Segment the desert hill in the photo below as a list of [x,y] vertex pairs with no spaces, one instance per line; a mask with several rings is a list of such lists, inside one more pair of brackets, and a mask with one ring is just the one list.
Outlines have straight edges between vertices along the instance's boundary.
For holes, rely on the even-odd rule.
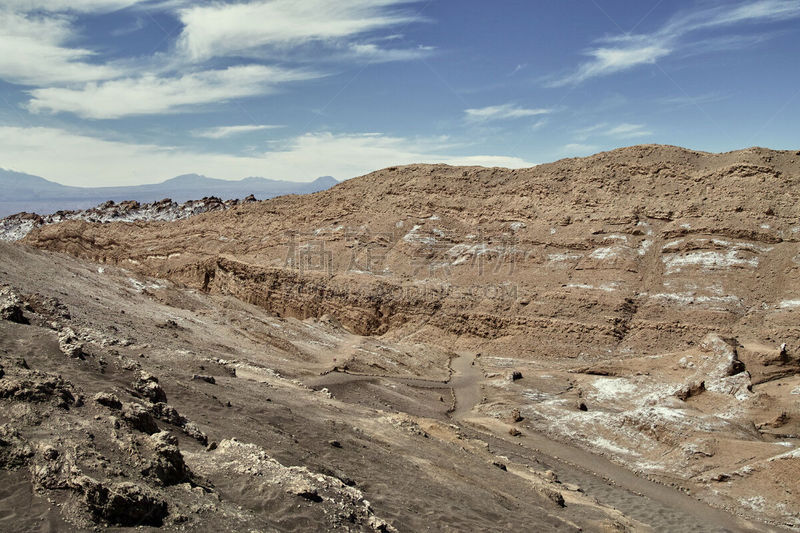
[[[800,374],[800,154],[753,148],[720,155],[650,144],[518,170],[419,165],[388,168],[311,195],[276,198],[174,222],[98,224],[74,220],[33,230],[24,243],[169,281],[217,297],[232,297],[286,320],[331,320],[354,338],[418,345],[475,356],[478,389],[464,411],[456,409],[460,423],[489,435],[503,434],[511,412],[518,420],[521,446],[541,449],[540,436],[580,446],[661,483],[678,486],[713,506],[780,526],[800,527],[795,481],[800,475]],[[316,386],[329,386],[336,396],[363,404],[362,385],[347,376],[411,377],[443,370],[436,358],[412,357],[426,369],[412,372],[378,349],[329,359]]]
[[[796,257],[799,236],[797,191],[800,160],[795,153],[753,149],[721,155],[705,154],[672,147],[642,146],[520,170],[418,166],[391,168],[349,181],[316,195],[281,198],[171,224],[143,224],[106,227],[77,222],[44,228],[29,238],[31,244],[133,269],[208,290],[231,293],[285,315],[303,317],[331,314],[358,333],[386,333],[420,321],[449,334],[470,333],[481,339],[513,338],[515,349],[535,350],[538,357],[596,355],[633,346],[647,350],[681,346],[721,327],[731,336],[763,325],[767,316],[773,340],[799,346],[800,338],[787,314],[800,297]],[[493,287],[496,298],[472,294],[471,287]]]

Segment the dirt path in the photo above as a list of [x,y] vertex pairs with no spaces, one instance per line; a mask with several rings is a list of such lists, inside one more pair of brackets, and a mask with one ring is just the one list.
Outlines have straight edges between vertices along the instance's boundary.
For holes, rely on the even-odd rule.
[[452,375],[448,382],[415,378],[359,375],[340,372],[334,372],[310,381],[306,384],[317,387],[359,382],[382,383],[401,383],[417,388],[451,388],[455,399],[454,409],[450,414],[451,419],[459,423],[476,437],[489,443],[495,453],[503,455],[523,464],[540,463],[557,473],[562,481],[575,484],[602,503],[617,508],[625,514],[650,526],[657,531],[737,532],[742,531],[782,531],[762,524],[756,526],[723,511],[711,507],[673,488],[647,480],[601,456],[593,454],[575,446],[553,440],[540,433],[524,429],[522,437],[512,437],[507,434],[507,425],[501,421],[475,413],[472,408],[481,403],[483,396],[481,385],[484,376],[473,353],[461,353],[451,360]]
[[450,383],[455,396],[455,407],[452,418],[478,433],[480,438],[489,442],[495,451],[511,458],[516,457],[522,462],[543,462],[564,481],[575,483],[603,503],[617,508],[627,515],[651,526],[657,531],[781,531],[764,525],[755,526],[726,512],[711,507],[677,490],[645,479],[603,457],[585,451],[577,447],[552,440],[540,433],[525,431],[523,437],[511,437],[506,434],[506,425],[493,418],[474,416],[473,408],[482,401],[481,385],[482,373],[473,355],[462,353],[450,363],[453,373]]
[[471,354],[462,353],[451,360],[451,368],[453,372],[450,382],[455,398],[455,408],[451,416],[456,420],[460,420],[469,415],[473,408],[481,402],[482,398],[481,388],[482,372],[480,368],[476,363],[475,356]]

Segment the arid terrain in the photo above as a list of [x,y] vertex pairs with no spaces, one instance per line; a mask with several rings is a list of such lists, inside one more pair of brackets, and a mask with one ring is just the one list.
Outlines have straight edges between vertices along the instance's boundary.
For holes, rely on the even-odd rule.
[[0,244],[0,402],[1,528],[41,531],[102,526],[141,526],[191,530],[542,531],[778,531],[800,528],[800,153],[755,148],[717,155],[649,144],[520,170],[421,165],[387,168],[315,194],[244,203],[182,220],[101,223],[74,219],[35,228],[18,244]]

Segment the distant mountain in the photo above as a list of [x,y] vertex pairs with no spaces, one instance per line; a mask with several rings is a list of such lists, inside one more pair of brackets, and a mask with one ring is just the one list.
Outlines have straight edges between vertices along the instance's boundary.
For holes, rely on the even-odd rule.
[[260,200],[288,194],[305,194],[326,190],[339,182],[330,176],[321,177],[309,183],[294,182],[252,177],[236,181],[209,178],[195,174],[182,175],[157,184],[121,187],[71,187],[52,182],[40,177],[8,170],[0,169],[0,217],[25,211],[46,214],[62,210],[86,209],[110,200],[117,202],[132,200],[148,204],[168,197],[179,203],[212,195],[225,200],[245,197],[252,194]]

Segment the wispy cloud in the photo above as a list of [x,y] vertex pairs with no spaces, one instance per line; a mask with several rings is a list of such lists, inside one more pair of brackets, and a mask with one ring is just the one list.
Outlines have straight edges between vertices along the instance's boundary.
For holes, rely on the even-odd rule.
[[108,79],[122,74],[122,70],[114,66],[88,62],[95,54],[91,50],[69,47],[68,43],[74,40],[75,34],[70,18],[58,15],[46,16],[6,10],[0,10],[0,79],[13,83],[27,85],[45,85],[57,83],[83,82],[97,80]]
[[645,137],[653,134],[651,131],[646,130],[644,126],[640,124],[624,123],[611,128],[605,132],[606,135],[619,138],[628,138]]
[[724,100],[732,97],[732,94],[723,94],[719,92],[712,92],[693,96],[689,95],[682,95],[662,98],[656,101],[662,105],[682,107],[702,105]]
[[623,123],[612,126],[606,123],[601,123],[579,129],[574,132],[574,136],[576,140],[582,142],[594,137],[612,137],[620,139],[627,139],[650,136],[652,132],[646,129],[645,125],[632,123]]
[[296,48],[308,43],[332,44],[374,31],[417,21],[421,18],[412,12],[398,8],[418,0],[312,0],[297,1],[293,0],[262,0],[247,2],[193,6],[179,11],[179,16],[184,26],[178,42],[178,49],[197,62],[220,56],[249,55],[262,55],[270,50],[284,52],[289,48]]
[[260,131],[278,129],[284,127],[280,125],[240,125],[236,126],[225,126],[193,131],[193,136],[197,137],[213,139],[220,139],[242,134],[250,133]]
[[579,84],[591,78],[608,75],[632,69],[640,65],[652,64],[681,50],[703,53],[740,47],[739,40],[716,37],[712,40],[699,40],[687,42],[686,36],[702,30],[722,29],[739,25],[772,22],[800,17],[800,3],[795,0],[759,0],[735,3],[726,2],[695,10],[678,13],[658,30],[648,34],[622,34],[601,39],[596,47],[585,52],[591,59],[582,64],[572,73],[550,81],[547,85],[553,87]]
[[552,109],[542,108],[524,108],[514,104],[508,104],[490,106],[481,108],[465,109],[466,120],[473,122],[483,122],[524,118],[543,115],[552,113]]
[[572,74],[551,83],[550,86],[557,87],[573,84],[577,84],[593,77],[612,74],[645,64],[652,64],[671,53],[674,50],[665,43],[661,45],[635,45],[614,48],[604,47],[591,50],[586,54],[594,58],[583,64]]
[[422,58],[428,56],[434,52],[434,47],[420,45],[415,48],[383,48],[373,43],[352,43],[347,46],[347,51],[343,56],[369,63],[382,63],[398,61],[407,61]]
[[30,91],[32,98],[26,107],[33,113],[56,112],[69,112],[84,118],[97,119],[111,119],[136,115],[184,112],[188,106],[216,103],[244,97],[266,94],[275,90],[279,84],[315,78],[321,75],[309,72],[257,65],[229,67],[223,70],[211,70],[188,74],[178,77],[161,77],[153,75],[88,84],[80,88],[44,88]]
[[195,151],[178,147],[113,141],[92,136],[76,134],[57,128],[0,127],[0,159],[5,167],[22,170],[72,185],[98,185],[97,170],[101,169],[104,182],[122,185],[140,183],[145,180],[157,181],[177,175],[201,171],[205,174],[221,178],[238,179],[250,176],[277,177],[294,180],[309,180],[322,175],[331,175],[340,179],[350,178],[387,166],[425,162],[461,165],[501,166],[519,168],[534,165],[520,158],[495,155],[458,156],[452,153],[454,147],[445,140],[428,138],[414,139],[378,134],[353,134],[311,133],[285,140],[277,149],[247,156]]

